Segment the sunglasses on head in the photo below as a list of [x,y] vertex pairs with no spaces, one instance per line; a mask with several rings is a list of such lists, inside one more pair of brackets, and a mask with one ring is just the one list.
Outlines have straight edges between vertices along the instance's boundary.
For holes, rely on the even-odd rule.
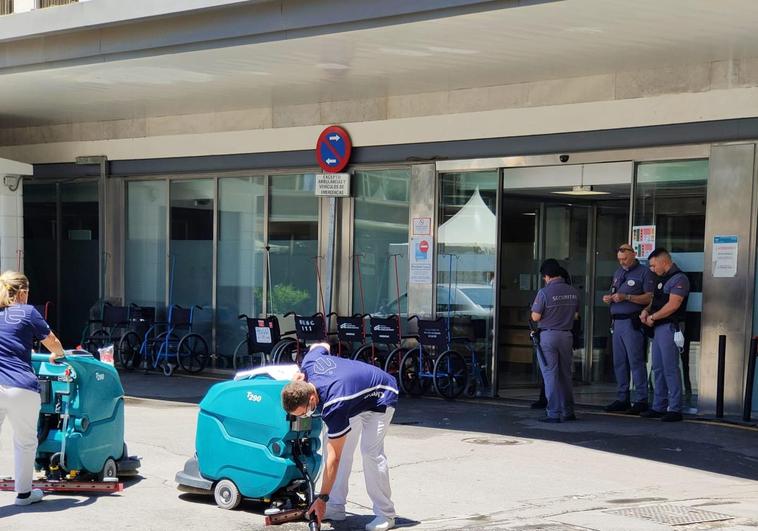
[[625,247],[620,247],[615,250],[618,252],[633,252],[635,251],[631,248]]

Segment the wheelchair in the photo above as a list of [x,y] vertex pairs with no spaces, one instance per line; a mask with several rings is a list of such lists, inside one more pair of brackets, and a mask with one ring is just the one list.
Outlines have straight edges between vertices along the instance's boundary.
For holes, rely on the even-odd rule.
[[296,314],[293,312],[287,312],[284,317],[294,316],[295,330],[283,333],[279,342],[273,347],[271,355],[274,364],[287,364],[294,363],[300,365],[304,356],[307,352],[308,343],[324,342],[327,338],[326,321],[324,314],[320,312],[310,316],[304,316]]
[[111,344],[115,345],[119,343],[121,338],[128,328],[129,324],[129,308],[125,306],[120,306],[114,305],[108,302],[103,302],[101,309],[101,318],[89,320],[82,333],[80,344],[82,348],[97,358],[99,349]]
[[235,371],[246,370],[265,365],[271,361],[271,355],[274,348],[281,340],[281,336],[278,318],[272,315],[264,318],[252,318],[242,314],[237,317],[246,322],[247,330],[246,337],[236,346],[233,356],[233,367]]
[[[465,337],[451,337],[449,320],[443,317],[433,320],[426,320],[414,315],[408,318],[409,322],[414,319],[418,322],[418,345],[406,352],[400,364],[399,382],[402,389],[409,395],[417,397],[427,393],[433,386],[438,395],[446,399],[454,399],[467,391],[472,397],[476,392],[476,385],[469,385],[478,381],[482,377],[474,348],[469,339]],[[468,363],[463,355],[452,347],[455,343],[466,349],[470,355]]]
[[[205,367],[210,358],[207,341],[200,335],[192,331],[195,311],[204,309],[199,306],[184,308],[178,305],[173,305],[169,307],[167,323],[155,323],[146,334],[141,347],[143,362],[146,368],[155,368],[162,367],[164,374],[170,376],[174,371],[176,364],[187,373],[194,374],[201,372]],[[153,338],[152,334],[159,326],[165,326],[166,330],[157,334]],[[150,363],[147,363],[147,354],[150,350]],[[179,335],[180,331],[185,333]]]

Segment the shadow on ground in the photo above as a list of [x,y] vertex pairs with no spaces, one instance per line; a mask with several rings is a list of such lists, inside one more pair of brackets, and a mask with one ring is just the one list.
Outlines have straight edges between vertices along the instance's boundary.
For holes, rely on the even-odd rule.
[[[590,410],[577,410],[578,421],[547,425],[536,420],[543,413],[521,406],[470,401],[453,402],[430,398],[402,398],[393,420],[394,424],[470,432],[499,436],[552,441],[635,457],[747,479],[758,480],[758,430],[694,422],[663,423],[659,421],[622,415],[613,415]],[[473,438],[472,444],[492,444],[509,445],[504,439],[484,436]]]

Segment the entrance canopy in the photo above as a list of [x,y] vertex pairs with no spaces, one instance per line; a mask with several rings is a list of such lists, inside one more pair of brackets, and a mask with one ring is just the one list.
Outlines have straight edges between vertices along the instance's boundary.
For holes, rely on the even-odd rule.
[[[0,59],[0,127],[18,127],[191,114],[388,97],[598,75],[623,69],[629,71],[758,57],[758,3],[753,0],[582,0],[513,2],[462,0],[399,2],[380,0],[349,2],[326,0],[296,2],[193,0],[183,12],[156,12],[158,3],[145,0],[100,0],[0,17],[0,41],[5,49]],[[268,114],[243,119],[266,123]]]

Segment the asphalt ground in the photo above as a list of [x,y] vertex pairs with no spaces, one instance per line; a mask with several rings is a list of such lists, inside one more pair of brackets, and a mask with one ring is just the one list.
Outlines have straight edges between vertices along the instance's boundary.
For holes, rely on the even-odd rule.
[[[449,402],[429,397],[420,399],[402,398],[386,441],[399,528],[424,530],[469,529],[627,530],[648,529],[751,529],[758,526],[758,433],[754,428],[707,423],[697,420],[667,424],[656,421],[579,409],[577,421],[548,425],[535,421],[539,414],[524,405],[486,400]],[[102,495],[52,494],[35,506],[20,508],[13,506],[13,493],[0,493],[0,529],[29,530],[133,529],[138,530],[264,529],[263,504],[247,500],[235,511],[219,510],[208,496],[181,494],[173,478],[193,453],[197,403],[215,379],[129,374],[122,377],[127,394],[126,435],[130,453],[142,456],[140,475],[126,482],[123,493]],[[359,458],[355,459],[346,522],[323,525],[322,530],[360,530],[372,518]],[[0,476],[12,472],[11,430],[6,425],[0,434]],[[269,529],[307,530],[305,523],[293,523]],[[691,523],[671,527],[674,517]]]

